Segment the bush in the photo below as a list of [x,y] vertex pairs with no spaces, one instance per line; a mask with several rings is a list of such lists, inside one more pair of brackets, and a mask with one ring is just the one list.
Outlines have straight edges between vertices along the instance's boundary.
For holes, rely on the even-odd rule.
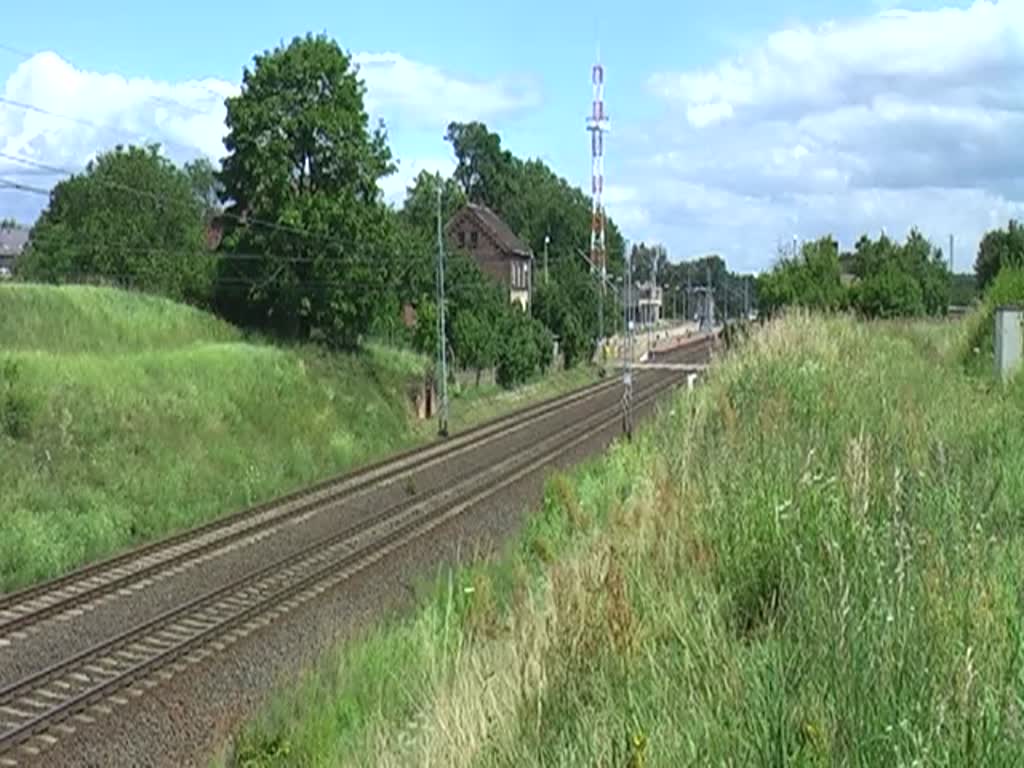
[[757,287],[760,308],[763,314],[770,315],[787,306],[799,306],[819,310],[833,310],[841,308],[847,298],[842,284],[838,245],[834,239],[827,237],[804,245],[800,253],[796,258],[781,258],[773,269],[758,278]]
[[852,304],[864,316],[876,318],[886,318],[919,316],[926,313],[921,285],[909,274],[892,265],[870,275],[852,291]]
[[983,291],[992,283],[1003,269],[1010,267],[1018,269],[1024,267],[1024,227],[1017,220],[1011,220],[1005,230],[999,229],[988,232],[984,237],[979,247],[979,251],[975,264],[975,271],[978,287]]
[[163,156],[156,145],[145,147],[119,147],[99,155],[82,173],[60,181],[51,192],[49,204],[33,228],[29,245],[16,267],[20,278],[45,282],[99,282],[124,285],[188,302],[205,303],[211,295],[214,266],[213,256],[204,247],[203,209],[192,189],[188,174]]
[[537,345],[539,357],[539,366],[542,373],[547,372],[551,365],[553,360],[553,337],[551,333],[543,323],[537,320],[531,320],[531,325],[533,329],[535,344]]
[[1010,304],[1024,304],[1024,268],[1003,268],[991,284],[980,309],[969,320],[970,325],[967,335],[967,346],[963,353],[963,358],[968,367],[977,368],[979,373],[984,366],[980,363],[990,363],[994,356],[994,320],[995,310],[998,306]]
[[20,367],[14,359],[7,359],[0,368],[0,431],[10,439],[21,440],[30,436],[34,412],[33,401],[24,390],[21,381]]
[[512,388],[528,380],[541,364],[541,353],[533,321],[517,308],[509,313],[502,324],[503,340],[498,353],[497,380],[503,388]]

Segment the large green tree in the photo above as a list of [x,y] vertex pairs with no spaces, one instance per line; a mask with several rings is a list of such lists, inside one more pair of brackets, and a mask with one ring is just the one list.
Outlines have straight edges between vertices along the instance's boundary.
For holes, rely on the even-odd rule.
[[[535,285],[533,316],[545,325],[559,340],[565,366],[570,367],[589,361],[594,351],[598,333],[598,321],[599,283],[582,262],[559,261],[554,267],[548,280],[540,280]],[[618,311],[612,291],[605,291],[605,332],[610,334],[618,318]]]
[[662,245],[657,243],[651,244],[641,243],[633,246],[631,252],[632,272],[634,280],[640,282],[650,281],[656,275],[662,279],[666,278],[666,268],[668,264],[668,250]]
[[502,148],[500,136],[489,131],[485,125],[479,122],[462,123],[454,122],[448,126],[446,140],[451,143],[457,163],[453,176],[470,202],[482,204],[500,212],[512,198],[517,188],[516,167],[517,162],[510,152]]
[[213,274],[213,257],[204,247],[203,208],[192,187],[189,175],[163,156],[158,145],[119,147],[101,154],[82,172],[58,183],[51,192],[49,203],[32,230],[27,250],[18,263],[18,274],[26,279],[59,282],[82,280],[103,280],[160,293],[176,299],[202,302],[208,298]]
[[804,243],[796,257],[782,256],[772,270],[761,275],[757,284],[759,308],[769,315],[786,306],[799,306],[819,310],[835,310],[844,306],[846,294],[841,282],[838,243],[831,237],[825,237],[816,241]]
[[[407,189],[406,198],[398,214],[398,224],[400,231],[400,255],[394,287],[394,294],[400,302],[418,306],[423,296],[435,292],[436,286],[438,175],[422,171]],[[465,202],[466,198],[458,184],[452,179],[440,179],[442,194],[442,227]]]
[[[453,177],[469,201],[486,205],[496,212],[530,247],[539,259],[542,255],[547,237],[549,262],[581,260],[580,254],[588,255],[592,222],[592,199],[537,159],[523,160],[502,147],[500,136],[478,122],[449,124],[447,139],[452,145],[457,165]],[[626,243],[614,220],[606,219],[606,243],[609,271],[613,276],[621,274]]]
[[978,289],[983,292],[1003,267],[1010,266],[1018,268],[1024,267],[1024,227],[1017,220],[1011,220],[1006,229],[999,229],[988,232],[981,241],[975,265],[975,271]]
[[881,234],[877,241],[863,235],[858,241],[849,263],[853,272],[859,279],[850,296],[851,304],[867,317],[885,317],[945,314],[949,306],[952,280],[941,250],[936,249],[918,230],[913,229],[902,245]]
[[204,220],[209,222],[222,210],[221,201],[223,194],[223,187],[218,178],[218,171],[207,157],[201,157],[185,164],[184,171],[188,177],[194,194],[203,210]]
[[383,125],[371,128],[364,103],[365,86],[349,56],[329,37],[308,35],[255,57],[253,66],[244,70],[240,95],[227,99],[227,151],[221,176],[225,201],[242,223],[227,234],[226,248],[244,257],[224,260],[220,303],[225,312],[239,320],[262,324],[289,336],[321,338],[335,345],[355,346],[383,306],[387,306],[400,247],[389,208],[384,205],[378,182],[394,169]]
[[441,188],[441,216],[442,226],[466,203],[466,196],[461,186],[454,179],[441,177],[422,170],[406,190],[406,197],[399,214],[404,223],[425,241],[432,244],[436,244],[438,203],[437,192]]

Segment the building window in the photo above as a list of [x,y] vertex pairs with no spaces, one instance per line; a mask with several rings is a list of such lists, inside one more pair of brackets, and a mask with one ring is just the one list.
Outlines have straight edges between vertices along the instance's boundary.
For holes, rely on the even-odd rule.
[[458,234],[459,247],[465,247],[465,242],[466,238],[465,235],[465,231],[460,230]]
[[471,238],[471,247],[475,249],[478,245],[478,231],[472,231],[470,236]]

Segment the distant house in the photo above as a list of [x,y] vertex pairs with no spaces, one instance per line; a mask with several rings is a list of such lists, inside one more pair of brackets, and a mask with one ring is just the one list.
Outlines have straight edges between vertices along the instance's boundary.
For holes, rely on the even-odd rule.
[[0,227],[0,277],[9,277],[13,272],[15,263],[27,244],[29,236],[29,229],[20,226],[8,227]]
[[631,318],[638,324],[642,326],[654,325],[660,322],[662,318],[663,288],[652,282],[639,282],[634,285],[630,295],[628,310]]
[[510,301],[519,303],[525,310],[530,304],[532,287],[531,274],[533,255],[528,247],[499,216],[485,206],[474,204],[467,204],[450,219],[445,229],[446,239],[450,248],[463,250],[472,256],[482,271],[497,280],[508,289]]

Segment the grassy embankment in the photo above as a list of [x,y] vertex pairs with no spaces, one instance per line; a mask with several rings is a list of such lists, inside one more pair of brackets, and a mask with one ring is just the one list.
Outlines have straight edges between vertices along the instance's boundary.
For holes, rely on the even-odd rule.
[[[100,288],[11,285],[0,286],[0,592],[61,573],[82,563],[269,498],[431,437],[431,427],[413,421],[407,394],[411,380],[421,375],[425,361],[417,355],[374,345],[360,355],[329,355],[309,347],[282,347],[246,339],[236,329],[207,314],[157,298]],[[471,392],[454,405],[454,426],[463,426],[522,404],[523,399],[553,394],[594,377],[590,371],[556,375],[519,393]]]
[[632,446],[618,445],[604,460],[551,482],[544,506],[503,559],[467,567],[444,578],[413,616],[395,619],[339,649],[298,687],[282,691],[239,739],[233,760],[244,765],[647,766],[714,765],[1019,765],[1024,735],[1024,516],[1024,377],[1005,390],[965,372],[961,360],[969,328],[950,324],[861,325],[848,320],[793,317],[762,331],[713,371],[706,386],[680,398]]

